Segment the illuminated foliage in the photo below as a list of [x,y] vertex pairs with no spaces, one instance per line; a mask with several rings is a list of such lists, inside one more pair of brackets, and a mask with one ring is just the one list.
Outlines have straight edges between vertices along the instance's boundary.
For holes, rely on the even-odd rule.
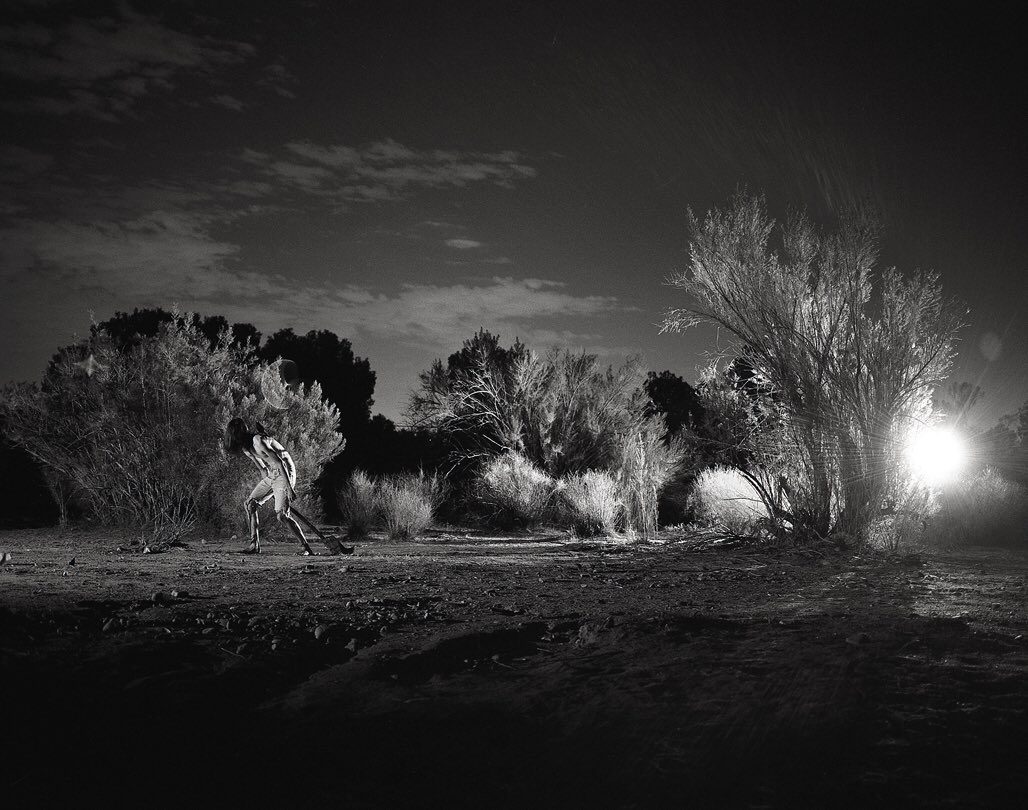
[[819,230],[806,216],[793,215],[783,227],[769,217],[762,199],[740,193],[725,210],[713,210],[701,221],[690,213],[691,241],[688,267],[671,282],[690,296],[688,305],[668,311],[662,328],[675,332],[706,321],[730,333],[746,348],[747,361],[765,378],[783,412],[783,449],[802,464],[788,482],[790,513],[786,520],[795,532],[822,538],[839,531],[862,538],[881,512],[895,509],[904,500],[908,485],[901,459],[902,438],[912,426],[931,419],[931,393],[951,369],[954,336],[961,323],[953,305],[944,299],[938,277],[930,272],[907,277],[894,268],[879,268],[876,231],[872,223],[854,215],[833,231]]

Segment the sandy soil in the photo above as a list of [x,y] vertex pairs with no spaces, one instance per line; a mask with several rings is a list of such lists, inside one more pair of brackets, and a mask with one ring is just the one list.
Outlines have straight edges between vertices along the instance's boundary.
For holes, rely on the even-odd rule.
[[369,542],[350,557],[298,558],[289,543],[270,543],[260,558],[235,554],[238,542],[198,540],[165,554],[139,554],[122,538],[83,532],[26,531],[0,534],[0,549],[12,555],[0,568],[0,769],[6,806],[46,806],[70,800],[81,806],[241,805],[312,807],[1020,807],[1028,784],[1023,760],[1028,747],[1028,552],[986,551],[884,558],[758,550],[584,543],[557,536],[493,537],[442,532],[415,543]]

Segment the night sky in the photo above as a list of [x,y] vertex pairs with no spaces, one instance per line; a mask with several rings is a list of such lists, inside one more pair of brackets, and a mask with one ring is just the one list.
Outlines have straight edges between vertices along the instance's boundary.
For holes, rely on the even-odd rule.
[[541,348],[556,342],[617,358],[642,352],[647,368],[672,370],[692,380],[711,352],[731,346],[710,330],[659,336],[661,313],[680,298],[663,280],[685,263],[686,212],[724,203],[740,185],[766,194],[773,213],[801,205],[823,222],[854,202],[872,202],[882,210],[885,263],[939,270],[948,291],[970,307],[956,378],[985,388],[984,420],[1015,409],[1028,395],[1025,268],[1028,245],[1022,32],[1011,4],[875,3],[677,3],[321,2],[264,4],[192,2],[74,3],[5,1],[0,29],[0,76],[5,134],[0,149],[0,273],[3,281],[0,380],[38,379],[51,353],[118,309],[172,305],[253,323],[263,331],[329,329],[348,339],[378,374],[375,410],[398,419],[418,373],[481,327]]

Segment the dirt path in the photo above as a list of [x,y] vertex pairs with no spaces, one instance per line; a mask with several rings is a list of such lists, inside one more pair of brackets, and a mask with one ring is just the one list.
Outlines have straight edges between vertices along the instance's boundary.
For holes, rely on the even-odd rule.
[[899,559],[816,558],[778,553],[580,543],[557,537],[506,538],[442,534],[412,544],[369,543],[353,557],[296,558],[287,544],[271,544],[261,558],[240,557],[226,542],[199,543],[160,555],[134,554],[124,539],[77,533],[20,532],[0,535],[0,549],[13,555],[0,569],[0,628],[5,793],[37,805],[72,797],[122,806],[225,802],[316,807],[342,803],[350,807],[679,807],[999,807],[1020,805],[1027,786],[1022,755],[1028,748],[1028,553],[995,552]]

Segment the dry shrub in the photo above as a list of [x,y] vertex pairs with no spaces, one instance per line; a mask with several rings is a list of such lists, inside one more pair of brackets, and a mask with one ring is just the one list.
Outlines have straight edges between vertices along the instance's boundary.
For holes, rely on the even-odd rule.
[[379,485],[362,470],[356,470],[351,475],[348,481],[338,495],[338,503],[344,528],[351,540],[365,540],[373,529],[379,522],[381,507]]
[[[270,410],[260,394],[260,378],[264,366],[250,362],[224,331],[214,344],[186,316],[175,312],[172,322],[162,325],[158,334],[122,347],[99,328],[84,342],[56,356],[41,384],[7,386],[0,405],[7,435],[37,459],[81,507],[86,517],[102,525],[143,527],[150,533],[153,545],[169,544],[198,524],[246,532],[242,502],[260,476],[255,467],[243,459],[227,457],[222,446],[224,427],[232,416],[240,416],[252,426],[259,419],[289,450],[297,466],[300,495],[316,479],[325,463],[341,450],[337,410],[323,401],[317,384],[296,393],[288,411]],[[320,512],[316,503],[303,501],[310,511]]]
[[721,466],[703,470],[694,483],[690,499],[690,504],[696,524],[738,536],[752,536],[758,532],[762,522],[768,520],[770,516],[756,487],[738,470]]
[[442,480],[437,475],[413,474],[399,474],[372,480],[364,471],[356,470],[339,495],[339,505],[348,537],[353,540],[365,540],[373,528],[383,527],[390,540],[398,541],[414,539],[430,526],[437,510],[444,498],[445,490]]
[[658,506],[660,493],[673,479],[688,453],[684,442],[678,437],[663,438],[663,421],[646,420],[635,433],[625,438],[621,446],[621,461],[617,470],[620,495],[627,529],[647,537],[658,529]]
[[666,425],[662,416],[651,413],[643,386],[645,376],[638,361],[631,359],[620,367],[604,366],[595,355],[555,349],[541,357],[518,342],[507,351],[492,334],[479,333],[444,365],[440,359],[423,375],[410,407],[413,422],[437,432],[450,447],[455,469],[476,471],[482,500],[493,518],[516,525],[530,525],[543,519],[551,506],[554,480],[592,470],[608,471],[618,482],[628,526],[645,534],[656,528],[657,496],[684,458],[684,448],[676,441],[665,442]]
[[553,503],[556,485],[554,480],[519,453],[510,452],[487,461],[480,478],[480,498],[483,506],[490,511],[494,520],[503,525],[520,526],[535,526],[548,517]]
[[1007,480],[991,469],[985,469],[977,475],[949,486],[941,493],[938,510],[928,519],[927,532],[928,542],[939,545],[999,545],[1024,544],[1028,536],[1028,490],[1024,486]]
[[732,335],[744,349],[747,362],[774,397],[781,414],[780,427],[790,466],[791,513],[775,514],[776,524],[789,526],[797,537],[824,538],[842,531],[862,541],[883,504],[901,500],[910,480],[900,464],[903,438],[911,425],[930,422],[932,390],[949,375],[955,352],[955,338],[961,323],[960,308],[944,296],[937,273],[906,276],[894,268],[880,267],[876,218],[859,211],[843,217],[837,228],[820,228],[806,215],[795,215],[782,225],[770,219],[763,199],[740,193],[726,210],[712,210],[701,220],[690,213],[689,265],[670,282],[688,294],[683,306],[667,312],[663,329],[678,332],[703,322]]
[[378,483],[378,499],[381,516],[388,538],[394,541],[410,540],[419,536],[431,525],[435,512],[443,498],[443,488],[439,478],[421,473],[386,476]]
[[577,533],[584,535],[609,535],[617,533],[623,517],[623,508],[619,484],[612,474],[602,471],[589,471],[584,473],[571,475],[561,480],[558,485],[561,520],[571,525]]

